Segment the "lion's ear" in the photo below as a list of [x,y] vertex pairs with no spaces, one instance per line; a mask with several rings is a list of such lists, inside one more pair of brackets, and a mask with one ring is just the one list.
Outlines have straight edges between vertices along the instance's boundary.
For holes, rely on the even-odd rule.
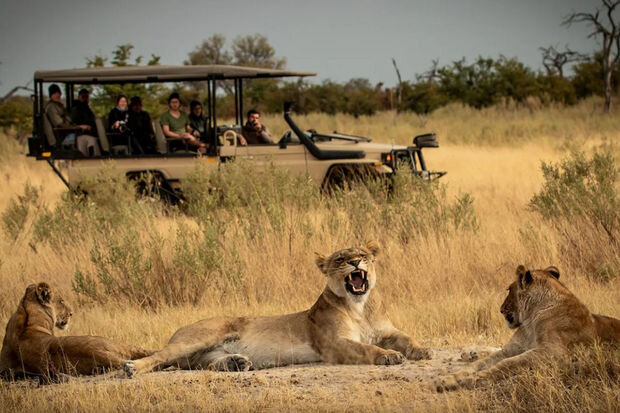
[[326,269],[327,260],[325,256],[319,253],[315,252],[315,262],[318,268],[325,274],[327,273],[327,267]]
[[526,266],[520,265],[517,268],[516,272],[520,287],[524,288],[528,285],[533,281],[533,278],[531,272],[524,267]]
[[543,271],[546,271],[550,273],[553,277],[559,280],[560,276],[560,273],[557,267],[553,266],[549,266]]
[[375,240],[370,240],[372,241],[368,241],[365,248],[373,255],[375,256],[380,252],[380,248],[378,242]]
[[38,300],[41,304],[50,304],[52,299],[52,292],[51,288],[47,283],[43,282],[42,282],[37,285],[36,290],[36,296]]

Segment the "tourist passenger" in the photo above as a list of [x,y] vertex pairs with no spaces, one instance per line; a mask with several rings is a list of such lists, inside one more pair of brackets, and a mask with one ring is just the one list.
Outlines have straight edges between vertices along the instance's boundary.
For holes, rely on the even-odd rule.
[[97,138],[83,133],[91,130],[91,126],[84,124],[74,124],[69,113],[61,102],[61,91],[59,85],[51,84],[48,89],[50,100],[47,104],[45,110],[46,115],[53,128],[63,128],[67,129],[64,136],[60,136],[60,130],[57,138],[61,141],[63,146],[75,143],[78,150],[85,156],[100,156],[101,152]]
[[141,153],[151,154],[156,153],[156,142],[150,116],[148,112],[142,110],[142,99],[138,96],[133,96],[130,101],[130,107],[127,125],[132,134],[137,147],[136,149]]
[[128,100],[126,95],[120,94],[116,100],[116,106],[109,111],[108,118],[108,129],[111,134],[108,134],[112,146],[121,145],[136,146],[131,144],[131,137],[127,129],[127,123],[129,115],[128,104]]
[[160,117],[160,121],[164,135],[168,139],[180,139],[184,144],[180,144],[175,141],[171,147],[172,151],[184,148],[186,144],[194,148],[202,153],[206,153],[206,145],[194,136],[191,132],[190,120],[187,114],[180,110],[181,104],[180,98],[178,93],[175,92],[170,95],[168,100],[169,110]]
[[88,131],[96,131],[95,116],[91,109],[89,105],[89,91],[86,89],[82,89],[78,92],[78,96],[71,109],[71,116],[73,124],[82,125],[88,125],[89,127]]
[[190,104],[190,115],[189,113],[190,124],[192,131],[192,135],[201,140],[205,140],[207,137],[207,120],[203,113],[203,109],[201,103],[193,99]]
[[128,103],[127,96],[123,95],[118,95],[116,102],[116,106],[109,112],[108,119],[108,126],[111,132],[115,132],[122,133],[125,129],[129,114],[128,109]]
[[266,126],[260,123],[260,114],[256,109],[252,109],[247,112],[247,121],[242,130],[242,134],[249,145],[274,143],[271,138],[271,135]]

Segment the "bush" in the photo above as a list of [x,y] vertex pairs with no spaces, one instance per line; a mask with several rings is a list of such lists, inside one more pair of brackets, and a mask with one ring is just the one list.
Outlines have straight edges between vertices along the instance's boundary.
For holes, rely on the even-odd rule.
[[26,183],[24,187],[24,194],[17,197],[17,200],[11,199],[7,208],[2,214],[2,223],[3,229],[6,234],[11,240],[15,241],[22,232],[29,216],[29,213],[34,209],[39,209],[41,206],[39,197],[40,193],[40,189]]
[[532,209],[537,212],[545,219],[561,234],[564,241],[563,248],[566,258],[597,278],[604,279],[617,276],[620,266],[620,259],[617,253],[619,247],[620,215],[619,174],[611,147],[607,146],[598,150],[588,159],[583,153],[575,152],[558,165],[543,163],[542,169],[545,182],[542,190],[532,198],[530,204]]

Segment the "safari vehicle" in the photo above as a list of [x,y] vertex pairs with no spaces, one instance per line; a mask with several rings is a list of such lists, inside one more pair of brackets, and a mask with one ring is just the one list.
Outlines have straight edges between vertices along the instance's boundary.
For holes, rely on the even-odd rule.
[[[434,132],[414,137],[412,146],[398,146],[372,143],[369,138],[338,133],[324,133],[302,130],[292,118],[290,105],[285,104],[283,118],[290,128],[277,143],[242,146],[238,144],[237,136],[244,121],[243,98],[243,81],[250,79],[315,76],[315,73],[220,65],[196,65],[192,66],[155,66],[107,67],[46,71],[37,71],[34,76],[34,122],[33,135],[28,139],[29,151],[28,155],[47,162],[63,182],[71,189],[78,188],[83,177],[96,175],[107,160],[113,159],[114,168],[131,179],[141,179],[146,173],[155,178],[158,191],[167,198],[178,201],[183,199],[181,183],[183,179],[195,166],[194,159],[199,158],[209,168],[217,169],[220,163],[239,158],[253,160],[259,168],[269,162],[297,173],[307,174],[318,184],[324,187],[371,175],[390,176],[405,162],[413,173],[429,180],[441,177],[445,172],[428,172],[422,153],[424,147],[439,147]],[[153,121],[157,144],[157,154],[133,154],[127,145],[110,146],[110,141],[101,119],[97,119],[97,132],[103,155],[98,157],[85,157],[73,147],[67,147],[61,142],[59,130],[53,129],[45,114],[44,91],[49,83],[64,84],[67,109],[72,107],[75,86],[88,85],[170,82],[206,82],[208,93],[205,109],[209,133],[207,154],[202,155],[186,149],[172,152],[157,120]],[[216,113],[217,82],[227,80],[234,84],[235,110],[235,125],[218,125]],[[61,160],[67,170],[58,167]]]

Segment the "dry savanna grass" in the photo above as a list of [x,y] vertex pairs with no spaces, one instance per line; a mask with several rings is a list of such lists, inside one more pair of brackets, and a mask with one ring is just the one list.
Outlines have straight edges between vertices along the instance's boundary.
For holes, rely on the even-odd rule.
[[[618,274],[618,251],[599,231],[574,233],[570,244],[558,223],[544,218],[529,206],[530,199],[543,187],[541,161],[557,162],[577,148],[589,155],[601,144],[610,144],[617,160],[620,137],[620,110],[607,117],[598,111],[599,99],[566,108],[515,108],[508,105],[480,110],[451,105],[423,118],[409,114],[381,113],[372,117],[309,115],[296,119],[301,127],[371,136],[382,142],[408,143],[415,134],[435,130],[442,148],[425,151],[429,167],[450,172],[442,180],[446,198],[435,198],[448,212],[433,224],[418,223],[419,231],[402,217],[416,217],[407,197],[392,204],[376,200],[361,189],[332,200],[301,193],[305,186],[297,181],[288,195],[261,206],[256,213],[245,209],[254,199],[227,201],[214,207],[209,197],[193,204],[200,207],[184,212],[133,199],[129,211],[111,201],[94,198],[79,205],[63,199],[64,187],[44,163],[28,159],[2,135],[0,211],[7,211],[24,192],[25,183],[41,190],[16,234],[0,233],[0,325],[6,323],[28,283],[44,280],[54,285],[76,308],[70,334],[96,334],[148,348],[160,348],[179,327],[206,317],[225,315],[272,315],[309,308],[323,288],[323,277],[313,263],[313,251],[325,253],[377,238],[384,249],[378,260],[378,285],[394,324],[427,346],[443,351],[471,346],[501,346],[511,336],[498,309],[518,264],[538,269],[555,264],[562,271],[561,279],[592,311],[620,318],[620,278]],[[379,369],[371,366],[282,369],[254,373],[156,372],[135,380],[109,378],[43,386],[27,383],[0,383],[1,410],[191,410],[398,411],[407,410],[450,411],[496,410],[609,411],[619,407],[619,351],[597,347],[593,350],[578,349],[570,368],[549,364],[498,385],[437,395],[406,374],[432,367],[411,363]],[[133,295],[127,295],[121,286],[111,285],[107,296],[97,275],[103,265],[115,279],[122,280],[121,273],[142,275],[153,296],[145,299],[135,283]],[[573,255],[606,258],[604,280],[579,260],[569,259]],[[471,195],[475,217],[465,217],[466,226],[453,223],[460,216],[455,201]],[[277,134],[285,131],[281,118],[267,115],[264,120]],[[76,273],[94,281],[98,292],[87,295],[88,283],[76,286]],[[46,214],[53,218],[42,236],[40,217]],[[53,209],[61,206],[71,219]],[[165,292],[156,285],[166,279]],[[578,245],[580,251],[570,251],[569,245]]]

